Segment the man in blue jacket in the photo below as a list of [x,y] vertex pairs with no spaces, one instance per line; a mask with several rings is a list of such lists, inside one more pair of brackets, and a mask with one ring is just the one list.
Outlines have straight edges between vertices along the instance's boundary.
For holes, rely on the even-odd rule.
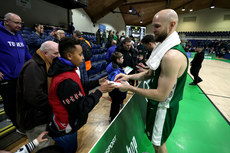
[[22,24],[22,20],[17,14],[11,13],[7,13],[4,18],[4,19],[5,20],[0,22],[0,73],[0,95],[2,96],[4,103],[4,109],[6,113],[16,127],[17,127],[16,122],[16,85],[18,76],[21,69],[26,60],[30,59],[32,57],[31,56],[28,51],[25,43],[23,39],[20,34],[16,33],[21,29]]
[[55,30],[52,31],[49,36],[45,36],[44,33],[44,26],[40,24],[36,24],[34,25],[35,31],[34,33],[33,31],[29,38],[29,51],[31,55],[34,55],[36,53],[37,49],[39,49],[42,43],[47,42],[45,41],[52,40],[53,42],[54,38],[55,40],[56,34]]
[[106,60],[109,64],[111,61],[111,59],[112,55],[115,51],[117,47],[117,45],[116,47],[117,41],[115,40],[112,41],[112,45],[107,51],[106,56]]

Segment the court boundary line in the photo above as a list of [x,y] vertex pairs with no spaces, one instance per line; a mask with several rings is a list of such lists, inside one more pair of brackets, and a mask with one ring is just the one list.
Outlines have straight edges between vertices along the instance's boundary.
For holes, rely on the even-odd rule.
[[[230,99],[230,97],[226,96],[219,95],[215,94],[212,94],[206,93],[206,95],[215,96],[217,97]],[[205,94],[203,93],[198,93],[201,94]]]
[[[228,120],[218,108],[213,102],[202,89],[198,84],[197,85],[199,88],[201,90],[211,103],[217,110],[228,124],[230,125],[230,121],[228,121]],[[187,73],[190,77],[192,80],[193,80],[190,74],[188,73]]]

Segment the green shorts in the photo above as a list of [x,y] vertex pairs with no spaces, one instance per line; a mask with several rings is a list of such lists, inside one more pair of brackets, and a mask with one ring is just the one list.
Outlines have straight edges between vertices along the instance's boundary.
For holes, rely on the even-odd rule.
[[154,103],[148,102],[147,110],[146,125],[146,132],[148,137],[152,143],[156,146],[160,146],[165,143],[169,136],[175,124],[177,116],[179,109],[179,102],[175,107],[171,108],[158,107],[158,105],[159,103],[152,104]]

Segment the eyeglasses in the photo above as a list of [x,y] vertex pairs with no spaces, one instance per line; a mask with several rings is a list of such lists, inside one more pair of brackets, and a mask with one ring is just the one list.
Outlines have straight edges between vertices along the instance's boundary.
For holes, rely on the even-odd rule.
[[8,19],[8,21],[10,21],[18,25],[23,25],[25,23],[23,22],[16,22]]

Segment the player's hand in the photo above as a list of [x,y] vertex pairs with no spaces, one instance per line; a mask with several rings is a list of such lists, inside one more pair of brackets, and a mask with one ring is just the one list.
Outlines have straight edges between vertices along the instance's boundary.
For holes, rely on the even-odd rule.
[[121,84],[115,87],[118,88],[121,92],[125,92],[129,90],[131,86],[127,81],[122,81],[120,82]]
[[142,63],[139,63],[138,66],[144,67],[146,66]]
[[138,72],[142,72],[147,71],[141,67],[137,67],[138,69],[137,70]]
[[0,81],[4,80],[4,73],[3,75],[0,71]]
[[99,84],[101,85],[106,82],[107,78],[107,76],[104,77],[100,79],[99,80]]
[[116,75],[114,80],[115,82],[118,81],[128,81],[129,79],[128,75],[121,73],[117,75]]
[[112,84],[114,83],[109,83],[107,79],[102,85],[101,83],[101,87],[100,85],[99,89],[102,93],[111,92],[115,87],[116,86]]
[[46,131],[42,132],[36,139],[37,139],[39,143],[46,141],[48,141],[48,138],[43,138],[44,136],[48,134],[48,132]]

